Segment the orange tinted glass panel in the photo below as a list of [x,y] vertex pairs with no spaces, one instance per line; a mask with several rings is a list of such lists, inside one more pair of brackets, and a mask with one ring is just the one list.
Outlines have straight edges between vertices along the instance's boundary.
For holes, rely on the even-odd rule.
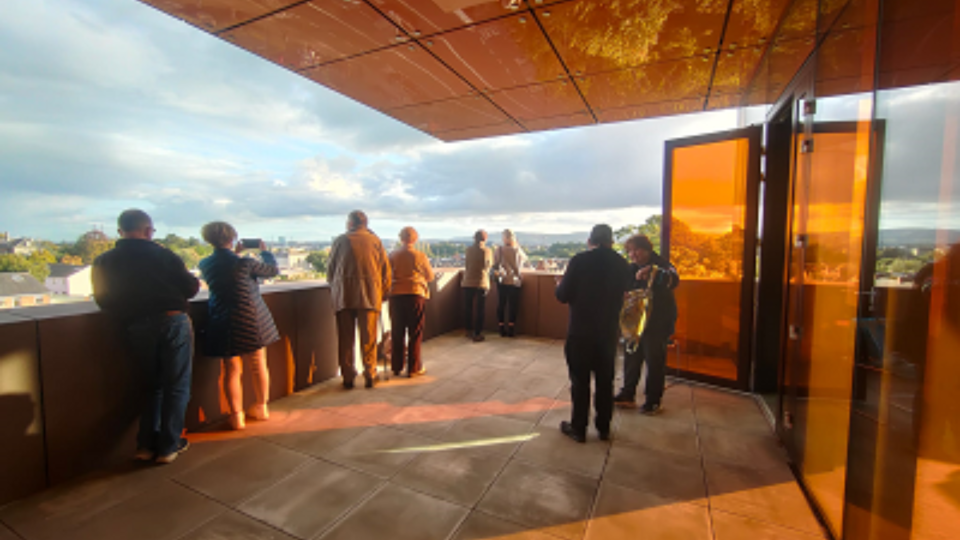
[[676,291],[679,314],[676,334],[680,350],[679,359],[671,357],[668,362],[684,370],[736,381],[738,372],[741,291],[743,274],[744,230],[746,215],[747,169],[750,141],[745,138],[675,149],[672,156],[672,177],[670,245],[670,257],[681,275],[681,285]]

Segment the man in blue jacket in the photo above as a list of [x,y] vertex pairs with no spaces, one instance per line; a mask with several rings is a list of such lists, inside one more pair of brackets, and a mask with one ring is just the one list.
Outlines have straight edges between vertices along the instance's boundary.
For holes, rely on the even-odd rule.
[[[652,288],[652,308],[638,347],[632,352],[624,350],[624,385],[615,398],[615,403],[619,406],[635,407],[635,396],[641,373],[641,366],[646,361],[647,371],[645,390],[645,401],[639,412],[652,416],[661,412],[661,401],[665,386],[667,343],[674,333],[678,312],[673,290],[679,285],[680,278],[674,266],[655,252],[651,241],[644,235],[636,235],[628,238],[624,245],[632,263],[630,267],[631,279],[629,290]],[[654,265],[658,270],[651,284],[650,279]]]
[[585,442],[589,414],[591,373],[595,379],[596,392],[594,402],[596,410],[595,425],[601,440],[609,440],[613,408],[613,377],[619,326],[619,315],[630,276],[628,265],[624,258],[612,249],[613,239],[612,229],[606,224],[594,226],[588,241],[590,249],[573,257],[556,290],[556,299],[570,306],[569,322],[565,350],[570,380],[573,406],[571,421],[561,423],[560,430],[576,442]]
[[183,262],[175,253],[151,241],[155,231],[150,216],[141,210],[131,209],[123,212],[118,220],[120,238],[115,248],[100,255],[94,262],[92,276],[95,300],[101,309],[121,324],[131,350],[142,368],[146,382],[146,395],[138,432],[136,459],[146,461],[155,459],[159,463],[170,463],[189,446],[187,440],[182,437],[186,408],[190,398],[193,348],[193,333],[187,302],[199,291],[199,280],[188,271]]

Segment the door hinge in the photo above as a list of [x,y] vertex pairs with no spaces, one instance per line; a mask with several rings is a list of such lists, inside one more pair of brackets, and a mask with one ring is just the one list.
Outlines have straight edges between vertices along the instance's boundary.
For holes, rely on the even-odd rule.
[[814,152],[814,139],[804,139],[801,144],[801,154],[806,154]]
[[803,108],[803,112],[805,116],[812,116],[816,115],[817,111],[817,104],[816,99],[810,99],[804,101]]

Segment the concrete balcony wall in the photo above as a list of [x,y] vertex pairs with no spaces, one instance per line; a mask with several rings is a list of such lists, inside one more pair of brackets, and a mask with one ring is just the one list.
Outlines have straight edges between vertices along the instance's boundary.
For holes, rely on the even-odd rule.
[[[91,302],[10,310],[0,313],[0,441],[0,505],[108,465],[129,459],[133,449],[141,400],[138,369],[126,350],[118,327]],[[338,375],[336,327],[330,291],[328,285],[315,282],[265,286],[262,293],[280,332],[281,340],[267,348],[271,377],[271,399],[276,399]],[[187,430],[195,430],[223,419],[227,413],[220,361],[203,356],[203,335],[207,314],[206,298],[200,297],[191,302],[190,313],[196,331],[192,397],[187,414]],[[554,298],[556,274],[530,273],[524,275],[518,331],[525,335],[562,339],[566,331],[567,309]],[[425,339],[463,328],[463,303],[459,270],[446,270],[431,287],[431,299],[427,305]],[[486,327],[496,332],[496,287],[487,298]],[[251,403],[253,393],[245,376],[245,406]]]
[[[560,339],[566,338],[569,308],[555,299],[557,274],[542,272],[523,272],[520,305],[516,326],[517,333],[524,335]],[[496,283],[494,283],[487,297],[484,328],[491,332],[496,332],[498,328],[496,312],[499,296]],[[464,313],[460,313],[459,317],[462,329]]]

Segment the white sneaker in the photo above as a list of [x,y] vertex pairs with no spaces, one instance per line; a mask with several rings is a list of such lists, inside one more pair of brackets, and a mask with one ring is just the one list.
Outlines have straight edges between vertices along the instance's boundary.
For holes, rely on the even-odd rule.
[[246,414],[248,417],[254,420],[264,421],[269,419],[269,412],[267,404],[260,405],[254,405],[249,408]]
[[170,454],[162,456],[158,456],[155,461],[159,464],[169,464],[175,461],[181,453],[185,452],[190,446],[188,440],[181,437],[179,445],[177,450]]
[[138,448],[133,458],[138,461],[153,461],[155,457],[155,453],[153,450],[142,448]]
[[240,412],[229,415],[229,421],[230,427],[234,430],[241,430],[245,429],[245,416],[243,412]]

